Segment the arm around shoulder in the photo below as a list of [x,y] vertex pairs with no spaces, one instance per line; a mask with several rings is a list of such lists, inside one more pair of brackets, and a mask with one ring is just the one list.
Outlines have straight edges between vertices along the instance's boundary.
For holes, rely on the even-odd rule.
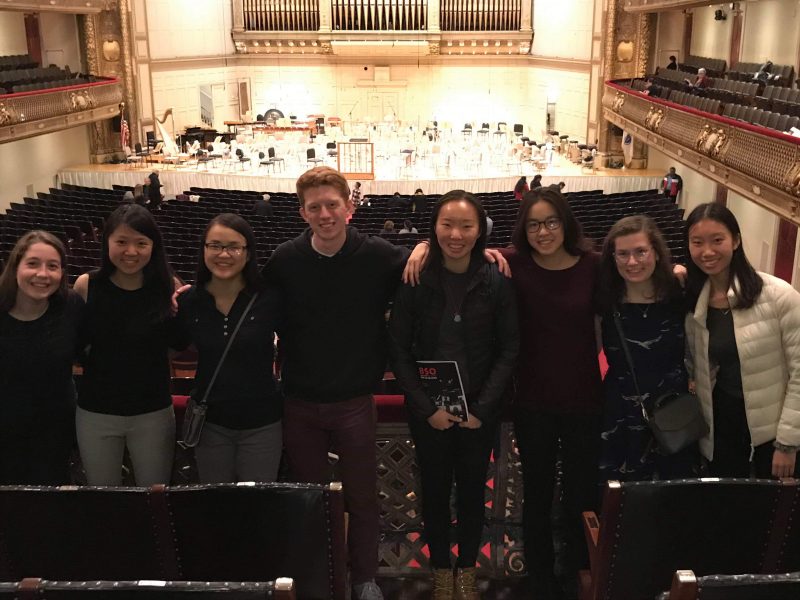
[[88,297],[89,275],[88,273],[83,273],[85,274],[80,275],[73,286],[73,290],[86,302]]

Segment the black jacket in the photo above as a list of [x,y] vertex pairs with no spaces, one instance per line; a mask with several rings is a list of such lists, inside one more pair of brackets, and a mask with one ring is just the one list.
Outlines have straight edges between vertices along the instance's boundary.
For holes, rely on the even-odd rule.
[[[473,267],[462,310],[464,326],[464,343],[470,387],[466,392],[469,410],[482,421],[489,421],[497,417],[501,407],[501,400],[514,372],[519,346],[516,300],[510,282],[491,264],[481,262]],[[415,418],[423,420],[434,414],[436,408],[420,384],[416,361],[433,359],[437,347],[440,325],[446,301],[441,284],[440,265],[424,270],[419,286],[403,285],[396,295],[389,324],[390,340],[390,356],[395,376],[405,391],[407,408]]]

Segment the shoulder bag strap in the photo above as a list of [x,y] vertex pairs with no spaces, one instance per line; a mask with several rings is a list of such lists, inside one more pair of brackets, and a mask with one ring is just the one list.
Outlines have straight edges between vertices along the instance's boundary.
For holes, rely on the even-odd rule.
[[223,363],[238,332],[242,324],[259,294],[255,293],[251,298],[244,310],[234,330],[231,335],[225,348],[218,362],[215,370],[205,392],[200,404],[203,405],[207,404],[208,398],[211,390]]
[[645,421],[649,421],[649,415],[644,404],[636,373],[632,356],[622,327],[621,318],[619,307],[615,304],[613,308],[613,318],[623,352],[631,374],[636,392],[639,397],[642,411]]

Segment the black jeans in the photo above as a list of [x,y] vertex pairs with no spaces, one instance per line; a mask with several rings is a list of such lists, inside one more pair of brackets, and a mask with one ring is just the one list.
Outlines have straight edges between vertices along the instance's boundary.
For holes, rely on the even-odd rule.
[[451,522],[450,501],[453,479],[455,478],[457,493],[457,539],[459,554],[456,567],[469,568],[476,565],[484,522],[486,477],[490,455],[495,439],[496,425],[491,423],[485,423],[478,429],[461,428],[456,425],[444,431],[435,430],[427,422],[411,418],[409,424],[416,451],[422,486],[422,511],[425,537],[429,546],[431,568],[448,569],[452,567],[450,557],[450,526]]
[[514,417],[516,438],[522,464],[524,485],[523,532],[527,568],[534,585],[547,587],[555,580],[553,535],[551,523],[551,515],[556,477],[556,462],[560,452],[563,476],[561,501],[565,518],[567,551],[566,562],[567,576],[571,576],[589,564],[583,532],[581,512],[597,509],[599,495],[598,480],[598,466],[600,423],[600,415],[567,415],[553,414],[516,407]]

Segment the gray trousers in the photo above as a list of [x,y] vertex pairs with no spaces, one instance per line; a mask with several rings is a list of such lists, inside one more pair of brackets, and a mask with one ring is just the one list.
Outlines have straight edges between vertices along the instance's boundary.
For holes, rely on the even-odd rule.
[[161,410],[134,416],[109,415],[87,411],[79,407],[76,412],[76,433],[81,457],[89,485],[108,486],[119,486],[122,482],[122,466],[124,450],[127,446],[133,466],[136,484],[142,486],[170,483],[175,448],[175,420],[173,408],[170,406]]
[[282,450],[282,425],[280,421],[262,427],[242,430],[231,429],[205,422],[199,443],[195,449],[195,453],[200,483],[232,483],[248,481],[263,482],[271,482],[277,479]]

